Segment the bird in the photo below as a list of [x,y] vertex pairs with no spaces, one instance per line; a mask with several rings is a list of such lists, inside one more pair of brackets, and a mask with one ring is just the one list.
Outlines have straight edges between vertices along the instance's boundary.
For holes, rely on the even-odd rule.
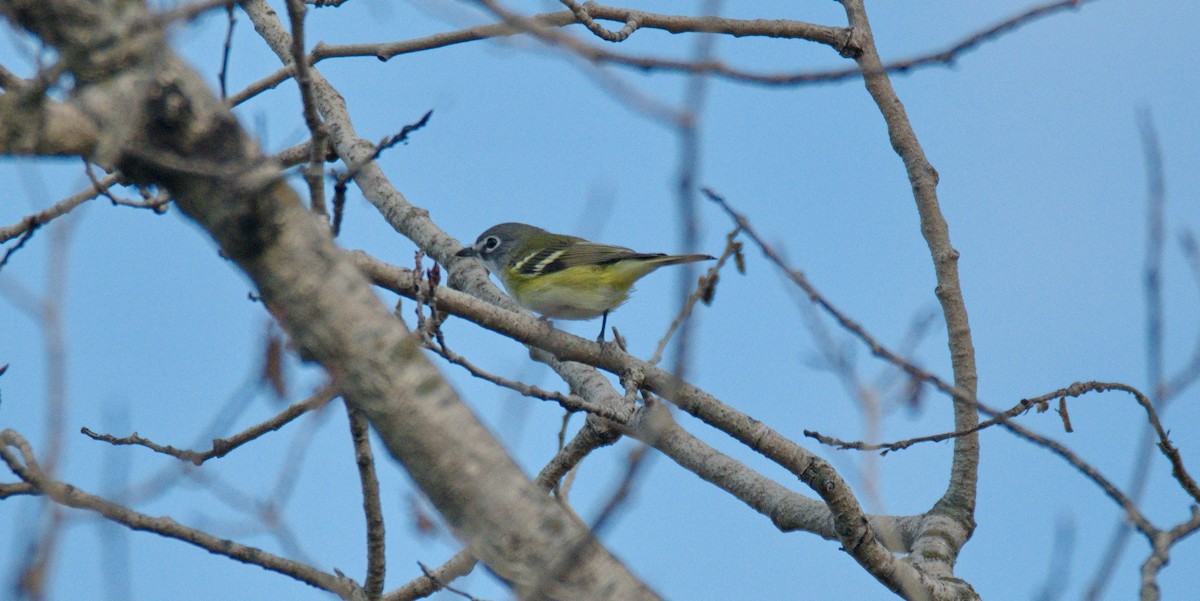
[[480,234],[474,244],[457,252],[457,257],[478,257],[501,282],[508,293],[518,304],[548,319],[586,320],[602,316],[601,329],[597,341],[603,343],[608,313],[626,302],[635,282],[660,267],[716,259],[706,254],[671,255],[662,253],[642,253],[625,247],[596,243],[578,237],[552,233],[532,225],[510,222],[493,226]]

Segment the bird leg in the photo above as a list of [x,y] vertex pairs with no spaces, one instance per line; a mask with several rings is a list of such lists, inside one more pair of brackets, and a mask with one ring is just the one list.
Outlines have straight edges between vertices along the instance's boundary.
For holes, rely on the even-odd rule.
[[603,343],[605,338],[605,331],[608,311],[604,311],[602,318],[602,324],[599,335],[597,338],[597,342]]

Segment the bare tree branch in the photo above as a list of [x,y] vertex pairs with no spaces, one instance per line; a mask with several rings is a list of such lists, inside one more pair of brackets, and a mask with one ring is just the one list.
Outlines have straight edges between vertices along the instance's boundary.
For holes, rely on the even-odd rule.
[[[106,132],[96,163],[115,166],[136,182],[162,184],[175,198],[180,209],[213,235],[225,254],[245,271],[303,356],[320,362],[332,376],[349,404],[364,411],[391,451],[476,555],[510,581],[519,595],[561,557],[561,550],[590,535],[585,527],[527,479],[494,437],[479,422],[420,351],[419,343],[379,302],[365,281],[298,202],[296,196],[203,81],[168,49],[160,32],[131,32],[126,28],[139,21],[137,13],[117,15],[83,0],[16,0],[1,7],[9,18],[58,49],[87,102],[98,131]],[[652,599],[657,597],[599,544],[593,543],[575,569],[551,585],[547,594],[581,599],[606,598]],[[286,61],[291,39],[265,3],[250,0],[242,4],[261,34]],[[315,95],[331,94],[314,71]],[[94,46],[122,40],[115,51]],[[443,458],[435,463],[423,460],[433,454]],[[62,21],[61,14],[73,14],[71,22]]]
[[674,334],[690,316],[697,302],[702,301],[709,305],[714,296],[720,270],[731,256],[740,255],[741,249],[741,243],[734,240],[741,231],[741,227],[736,227],[726,237],[726,247],[713,265],[700,278],[694,291],[685,300],[679,311],[666,331],[660,339],[652,356],[648,361],[652,364],[658,364],[666,347]]
[[[1200,488],[1184,466],[1180,452],[1170,441],[1152,401],[1137,389],[1121,383],[1099,382],[1078,382],[1069,386],[1038,397],[1023,399],[1014,406],[990,419],[973,426],[970,430],[917,437],[897,442],[872,444],[859,442],[845,442],[806,430],[805,435],[841,449],[892,451],[904,449],[921,442],[941,441],[977,432],[990,426],[1006,423],[1014,417],[1036,407],[1040,412],[1048,409],[1048,402],[1054,399],[1063,400],[1067,397],[1078,397],[1089,392],[1102,392],[1110,390],[1129,392],[1146,412],[1148,426],[1158,438],[1157,447],[1172,465],[1172,474],[1183,490],[1200,504]],[[1135,497],[1131,503],[1138,502]]]
[[[555,490],[558,483],[565,474],[580,463],[592,451],[615,443],[620,435],[599,421],[589,418],[585,425],[541,470],[536,479],[537,484],[547,490]],[[388,593],[383,597],[384,601],[409,601],[429,596],[441,588],[444,584],[468,573],[473,569],[476,560],[467,550],[459,553],[437,568],[393,591]]]
[[444,344],[427,343],[426,347],[441,356],[449,362],[464,368],[473,376],[519,393],[528,397],[555,402],[568,411],[572,412],[581,411],[600,416],[619,423],[628,422],[629,416],[617,410],[600,405],[593,404],[575,395],[566,395],[504,378],[482,370],[464,357],[447,348]]
[[[309,579],[332,578],[338,595],[398,601],[423,597],[448,587],[480,558],[522,598],[653,599],[656,595],[612,557],[566,504],[575,467],[590,453],[625,436],[638,439],[760,513],[783,531],[803,530],[837,542],[871,576],[905,599],[974,599],[979,595],[952,572],[974,528],[980,429],[998,424],[1064,458],[1122,507],[1152,547],[1142,567],[1142,598],[1157,598],[1157,578],[1174,544],[1200,528],[1200,516],[1162,531],[1140,512],[1136,496],[1117,488],[1071,448],[1014,424],[1014,416],[1059,398],[1059,414],[1069,430],[1066,397],[1113,388],[1135,395],[1181,488],[1200,503],[1200,491],[1150,401],[1174,391],[1159,373],[1149,397],[1128,386],[1095,382],[1078,384],[999,412],[979,403],[974,352],[953,249],[937,196],[937,173],[926,158],[886,74],[920,66],[951,63],[964,53],[1044,16],[1080,5],[1086,0],[1041,4],[962,39],[944,51],[886,64],[878,54],[862,0],[844,0],[848,28],[797,22],[678,16],[562,0],[567,11],[526,17],[493,0],[480,1],[503,22],[399,42],[315,47],[305,55],[304,4],[337,5],[339,0],[286,0],[292,36],[264,0],[238,1],[284,67],[223,102],[165,46],[166,25],[233,4],[228,0],[205,0],[154,14],[134,0],[119,17],[86,0],[0,0],[0,11],[43,41],[55,62],[28,82],[0,67],[0,153],[77,154],[131,182],[157,185],[209,233],[258,288],[253,294],[283,324],[304,360],[322,364],[346,399],[362,486],[368,538],[366,585],[316,571]],[[454,258],[460,246],[385,178],[376,160],[385,146],[358,137],[344,99],[314,67],[321,59],[345,56],[389,57],[468,41],[526,33],[601,79],[621,73],[608,65],[689,73],[691,99],[683,109],[645,110],[679,132],[682,150],[678,192],[684,221],[692,229],[702,92],[708,75],[772,86],[861,77],[884,118],[893,146],[905,165],[938,284],[937,294],[948,331],[954,381],[949,384],[883,344],[822,296],[749,228],[748,234],[812,302],[889,363],[885,371],[919,395],[925,382],[953,397],[954,431],[879,445],[838,441],[813,433],[822,441],[891,451],[927,440],[955,440],[954,462],[945,492],[928,512],[911,516],[869,516],[844,478],[825,459],[681,377],[687,356],[684,333],[675,374],[655,366],[674,331],[716,284],[717,270],[730,255],[742,258],[731,237],[721,261],[694,289],[690,278],[679,288],[684,307],[649,363],[627,354],[624,344],[599,345],[564,333],[530,316],[497,290],[477,263]],[[383,519],[366,422],[370,422],[467,548],[444,565],[385,595],[384,586]],[[532,483],[463,405],[423,350],[429,349],[486,381],[587,413],[584,427],[566,444],[567,418],[558,439],[559,451]],[[641,30],[808,39],[827,45],[858,65],[826,72],[756,73],[723,63],[703,34],[690,60],[629,55],[590,39],[623,42]],[[332,200],[333,236],[337,234],[346,185],[352,180],[389,224],[438,262],[432,269],[401,270],[336,248],[312,212],[325,215],[323,163],[344,160]],[[570,386],[570,393],[553,392],[488,373],[448,348],[439,326],[452,314],[529,346],[531,357],[548,365]],[[296,75],[311,139],[268,161],[225,109]],[[817,495],[797,493],[709,446],[679,425],[661,401],[669,402],[788,471]],[[34,456],[5,437],[0,453],[22,482],[0,484],[0,497],[39,493],[66,507],[67,484],[30,470]],[[133,434],[122,438],[83,431],[98,441],[144,446],[199,465],[288,422],[295,407],[204,452],[176,449]],[[417,326],[412,334],[377,301],[361,274],[416,301]],[[12,243],[0,264],[30,239],[40,224],[74,208],[64,201],[5,229]],[[301,164],[313,196],[309,213],[280,177],[279,164]],[[617,508],[646,455],[640,449],[607,507]],[[73,118],[86,122],[76,142],[62,137]],[[284,472],[276,492],[283,499],[294,491]],[[712,193],[742,229],[749,222]],[[287,550],[289,531],[277,527],[271,531]],[[1196,378],[1186,368],[1175,381],[1184,387]],[[576,22],[592,33],[563,29]],[[108,186],[89,172],[98,191]],[[599,369],[618,376],[617,387]],[[303,456],[293,443],[292,462]],[[439,286],[443,268],[450,286]]]
[[282,412],[271,418],[230,437],[214,439],[211,448],[206,451],[196,451],[176,448],[169,445],[161,445],[134,433],[128,436],[119,438],[108,434],[99,434],[85,427],[81,429],[81,433],[93,439],[115,445],[132,445],[146,447],[155,452],[165,454],[198,466],[211,459],[223,457],[239,447],[269,432],[278,430],[298,417],[304,414],[322,407],[338,395],[336,388],[330,384],[308,398],[290,406]]
[[351,581],[315,569],[309,566],[277,556],[263,550],[222,539],[183,525],[168,517],[151,517],[85,492],[78,487],[55,480],[47,475],[37,462],[29,445],[22,436],[11,430],[0,431],[0,457],[16,475],[41,494],[64,506],[96,512],[108,519],[133,529],[151,532],[188,543],[216,554],[282,574],[318,588],[329,591],[348,601],[353,600],[358,586]]
[[323,217],[327,216],[324,187],[324,156],[328,138],[328,134],[319,116],[314,97],[313,85],[310,74],[310,67],[305,57],[304,30],[304,19],[306,8],[303,0],[286,0],[287,9],[292,33],[291,56],[291,64],[296,72],[295,78],[300,88],[304,119],[311,136],[309,159],[308,164],[302,169],[310,194],[310,207],[314,214]]
[[[719,33],[738,37],[759,36],[786,39],[804,39],[828,45],[844,56],[853,56],[858,50],[849,44],[849,30],[789,20],[744,20],[657,14],[587,2],[581,6],[593,24],[599,19],[635,24],[632,29],[660,29],[673,33]],[[638,69],[655,69],[714,75],[739,82],[763,85],[798,85],[842,81],[860,77],[864,71],[857,67],[819,71],[764,73],[745,71],[714,60],[699,62],[622,55],[579,43],[571,46],[576,53],[592,62],[617,64]],[[329,58],[371,57],[386,61],[395,56],[478,40],[515,35],[529,30],[508,21],[396,42],[336,45],[317,45],[309,55],[311,65]],[[940,50],[885,64],[886,72],[905,72],[919,68],[952,64],[962,55],[1034,21],[1069,8],[1075,8],[1088,0],[1060,0],[1031,8],[972,34]],[[294,75],[291,69],[286,67],[261,79],[230,98],[231,105],[236,105],[278,85]],[[544,27],[563,27],[580,21],[575,12],[555,12],[526,17],[526,21]]]
[[[629,355],[614,346],[588,341],[549,327],[542,320],[496,308],[488,303],[450,290],[440,290],[436,293],[439,309],[451,314],[466,316],[483,327],[496,331],[521,342],[546,350],[563,362],[582,362],[617,374],[638,373],[642,385],[713,427],[725,433],[793,473],[822,498],[834,515],[835,530],[844,547],[860,562],[892,571],[894,581],[903,581],[919,587],[940,587],[936,583],[918,584],[925,576],[905,567],[879,543],[870,529],[868,521],[847,485],[827,463],[759,421],[748,416],[672,374]],[[373,281],[405,296],[416,298],[421,294],[408,271],[381,265],[360,252],[353,256],[358,267],[368,273]]]
[[44,98],[32,85],[12,91],[7,90],[0,97],[0,142],[0,153],[12,155],[65,156],[86,156],[92,153],[98,140],[99,133],[90,119],[74,105]]
[[41,211],[24,217],[18,222],[6,227],[0,228],[0,242],[6,241],[26,233],[59,217],[66,214],[83,203],[95,198],[102,193],[102,189],[106,189],[119,181],[119,177],[116,173],[105,176],[99,180],[99,186],[94,186],[68,197]]
[[347,406],[356,463],[360,478],[363,497],[363,506],[365,517],[368,565],[366,578],[363,587],[368,601],[377,601],[381,598],[386,568],[384,529],[384,521],[380,497],[379,482],[375,470],[375,462],[370,444],[368,420],[362,412]]
[[229,62],[232,52],[232,42],[234,30],[237,22],[235,14],[234,5],[231,4],[226,7],[227,17],[227,24],[225,37],[222,49],[221,65],[218,74],[218,79],[220,95],[222,99],[226,99],[228,95],[227,82]]

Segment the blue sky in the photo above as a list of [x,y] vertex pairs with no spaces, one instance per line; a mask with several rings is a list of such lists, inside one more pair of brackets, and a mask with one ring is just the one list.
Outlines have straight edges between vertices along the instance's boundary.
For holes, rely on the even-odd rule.
[[[953,66],[928,68],[892,78],[926,152],[941,176],[939,195],[956,249],[977,352],[981,398],[1002,408],[1081,380],[1122,381],[1146,390],[1143,277],[1146,181],[1137,123],[1138,110],[1149,110],[1161,138],[1167,186],[1165,275],[1166,371],[1173,374],[1190,356],[1200,322],[1198,285],[1178,249],[1179,232],[1197,227],[1200,143],[1198,4],[1100,1],[1033,23],[962,56]],[[430,125],[380,159],[395,186],[446,230],[465,242],[499,221],[521,221],[647,251],[681,251],[675,194],[678,148],[674,132],[633,111],[578,64],[524,39],[472,43],[393,59],[335,59],[317,67],[344,94],[361,136],[379,140],[434,109]],[[91,492],[113,491],[119,474],[135,483],[176,465],[141,448],[110,448],[74,433],[82,426],[193,448],[259,421],[283,408],[269,393],[252,390],[268,320],[242,275],[220,258],[208,237],[174,210],[160,216],[95,200],[72,213],[65,319],[69,374],[65,479]],[[757,87],[714,80],[702,120],[701,182],[723,194],[830,299],[885,343],[898,347],[915,319],[937,309],[932,269],[902,165],[889,146],[881,117],[858,81],[790,88]],[[661,457],[655,457],[604,541],[666,598],[890,598],[836,544],[801,533],[783,534],[725,494]],[[363,578],[362,517],[344,413],[337,405],[217,461],[137,508]],[[1060,460],[999,430],[984,431],[977,528],[955,570],[987,599],[1033,599],[1053,566],[1067,598],[1079,597],[1120,514],[1114,503]],[[751,248],[746,276],[724,272],[714,305],[697,311],[691,376],[695,383],[787,435],[813,430],[847,439],[862,437],[863,418],[832,373],[817,366],[818,348],[787,283]],[[73,513],[55,569],[54,597],[96,596],[113,570],[100,557],[126,557],[134,597],[316,599],[328,596],[293,581],[148,534],[125,532]],[[869,3],[874,32],[885,61],[936,50],[1031,5],[1027,3]],[[395,41],[454,29],[477,22],[466,3],[359,1],[310,13],[309,42]],[[1070,404],[1074,433],[1065,435],[1053,413],[1027,415],[1022,423],[1063,441],[1119,484],[1128,479],[1143,414],[1126,395],[1088,395]],[[45,369],[41,331],[24,313],[0,298],[0,363],[12,364],[0,381],[0,427],[15,428],[43,448]],[[552,456],[562,413],[556,406],[515,396],[443,364],[443,371],[531,474]],[[413,529],[413,488],[396,464],[380,465],[388,522],[389,590],[419,574],[416,561],[435,566],[458,549],[447,533],[422,537]],[[930,443],[879,459],[882,511],[924,512],[944,489],[951,445]],[[10,194],[0,206],[1,226],[88,185],[76,161],[3,160],[0,172]],[[666,270],[640,282],[633,300],[611,316],[635,354],[648,357],[674,313],[677,277]],[[562,386],[518,345],[453,318],[444,326],[450,345],[495,373],[560,390]],[[833,51],[805,41],[719,39],[715,52],[729,63],[773,72],[845,67]],[[271,152],[305,137],[295,84],[286,83],[235,111]],[[408,267],[414,250],[352,189],[341,244]],[[582,516],[593,517],[619,479],[632,444],[626,441],[586,460],[571,496]],[[0,502],[0,550],[0,578],[9,586],[39,509],[31,498]],[[929,393],[917,411],[888,404],[882,437],[889,440],[951,429],[947,399]],[[217,13],[175,33],[175,46],[215,82],[226,19]],[[279,64],[240,14],[232,54],[231,92],[278,68]],[[838,3],[726,3],[726,16],[803,19],[840,26],[845,20]],[[0,285],[43,291],[51,234],[42,230],[0,272]],[[1160,527],[1186,519],[1188,501],[1156,457],[1145,511]],[[1163,419],[1190,466],[1200,462],[1196,391],[1178,397]],[[1179,544],[1160,582],[1165,598],[1182,598],[1200,585],[1197,544]],[[681,413],[680,423],[705,440],[800,492],[808,492],[786,473]],[[265,534],[225,488],[258,503],[274,499],[295,536],[295,548]],[[660,102],[679,103],[685,80],[677,75],[605,70]],[[642,30],[613,50],[687,57],[695,38]],[[949,377],[944,327],[938,317],[913,355],[924,367]],[[1147,546],[1135,537],[1110,586],[1110,600],[1131,597]],[[715,205],[699,205],[703,252],[718,253],[731,224]],[[863,456],[823,449],[806,440],[862,491]],[[28,44],[10,34],[0,51],[2,65],[28,74]],[[503,589],[480,569],[457,585],[483,598],[507,598]],[[1075,540],[1066,574],[1052,548],[1058,523],[1071,524]],[[294,402],[320,382],[314,370],[291,366]],[[857,347],[857,367],[868,381],[888,370]],[[582,336],[595,336],[595,322],[558,324]],[[646,2],[646,11],[680,11],[675,2]],[[526,10],[554,10],[558,2],[523,4]]]

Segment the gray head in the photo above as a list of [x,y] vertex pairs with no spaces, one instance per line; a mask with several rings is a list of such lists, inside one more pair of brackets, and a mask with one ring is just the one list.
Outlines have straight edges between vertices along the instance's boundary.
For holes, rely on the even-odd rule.
[[527,245],[534,240],[535,236],[548,234],[543,229],[520,223],[510,222],[496,225],[483,232],[472,246],[460,250],[456,255],[462,257],[476,256],[481,259],[492,273],[502,273],[516,250]]

